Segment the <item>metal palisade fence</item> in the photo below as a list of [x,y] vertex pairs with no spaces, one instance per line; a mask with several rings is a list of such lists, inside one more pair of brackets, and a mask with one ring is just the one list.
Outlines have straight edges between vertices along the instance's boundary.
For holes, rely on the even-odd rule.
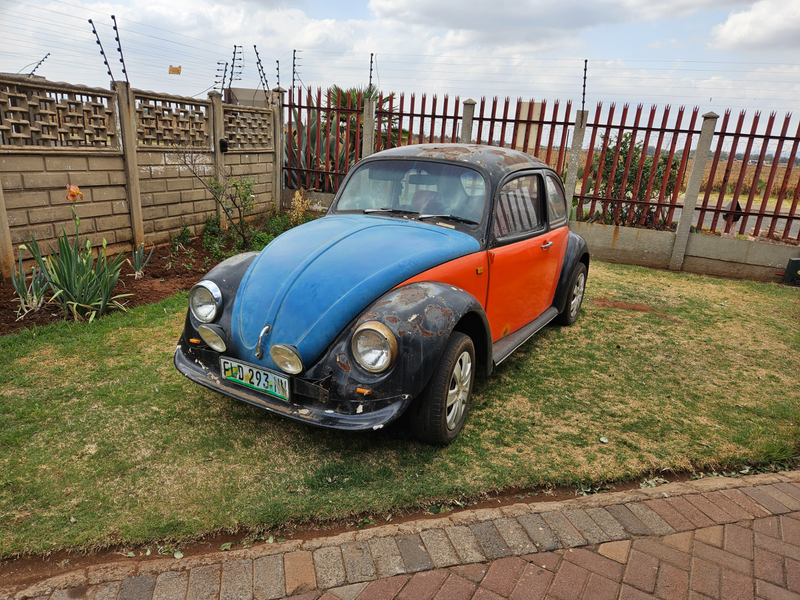
[[[486,144],[520,150],[543,160],[567,180],[567,166],[575,149],[576,122],[580,121],[580,155],[574,163],[573,219],[633,227],[674,230],[681,213],[689,175],[695,167],[704,169],[697,207],[692,221],[695,230],[718,234],[759,236],[800,242],[797,188],[800,175],[800,126],[789,112],[780,121],[774,112],[765,121],[758,112],[749,118],[743,110],[734,121],[729,110],[717,122],[709,156],[694,155],[702,125],[698,107],[635,106],[598,103],[591,112],[573,111],[572,102],[500,98],[462,101],[459,97],[372,93],[368,90],[335,90],[290,90],[286,110],[285,183],[290,187],[336,192],[348,170],[364,156],[380,150],[412,144],[462,142]],[[371,102],[375,106],[371,117],[368,109]],[[372,126],[371,135],[363,135]]]

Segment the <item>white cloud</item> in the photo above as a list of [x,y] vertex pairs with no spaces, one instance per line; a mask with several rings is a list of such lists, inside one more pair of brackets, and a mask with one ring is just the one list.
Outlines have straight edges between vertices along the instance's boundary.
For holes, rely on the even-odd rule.
[[740,12],[733,12],[725,22],[714,27],[711,33],[713,38],[712,47],[723,50],[788,50],[800,48],[800,0],[759,0],[748,9]]

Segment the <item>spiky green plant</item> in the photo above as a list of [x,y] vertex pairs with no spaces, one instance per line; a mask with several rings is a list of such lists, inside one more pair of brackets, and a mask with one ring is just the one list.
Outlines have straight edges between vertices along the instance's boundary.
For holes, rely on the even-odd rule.
[[[43,256],[38,243],[33,235],[20,249],[30,252],[47,281],[66,316],[72,315],[75,319],[92,321],[95,317],[102,316],[109,306],[125,310],[119,300],[131,294],[112,295],[125,257],[124,251],[112,259],[107,258],[106,242],[104,238],[96,260],[88,237],[81,242],[79,232],[80,220],[77,216],[74,203],[71,208],[75,230],[75,238],[71,243],[63,225],[61,233],[57,238],[57,248],[50,247],[51,255]],[[68,186],[67,198],[74,202],[82,195],[76,186]]]

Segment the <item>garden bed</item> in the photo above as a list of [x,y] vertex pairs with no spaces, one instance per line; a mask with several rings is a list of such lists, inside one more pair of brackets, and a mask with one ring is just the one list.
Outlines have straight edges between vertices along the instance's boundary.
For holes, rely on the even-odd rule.
[[[160,301],[182,290],[187,290],[214,266],[217,262],[203,246],[202,239],[198,237],[185,245],[164,244],[156,247],[141,279],[134,279],[133,270],[127,262],[123,265],[120,277],[115,290],[115,294],[133,294],[121,300],[128,308]],[[44,326],[64,319],[60,305],[56,302],[50,303],[38,311],[29,313],[19,320],[17,316],[19,301],[10,281],[3,281],[0,285],[0,336],[26,329]]]

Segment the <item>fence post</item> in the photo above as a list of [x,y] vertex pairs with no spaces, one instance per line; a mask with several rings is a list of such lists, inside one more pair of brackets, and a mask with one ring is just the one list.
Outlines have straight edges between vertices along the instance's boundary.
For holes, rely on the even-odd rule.
[[3,190],[2,185],[2,181],[0,181],[0,280],[10,280],[13,274],[14,260],[13,244],[12,243]]
[[135,102],[133,93],[128,83],[117,81],[111,84],[116,93],[120,119],[121,144],[127,184],[126,188],[128,201],[133,239],[133,246],[137,247],[145,242],[138,165]]
[[588,119],[589,111],[582,110],[577,111],[569,160],[565,184],[565,189],[570,208],[570,219],[574,221],[573,208],[572,210],[578,174],[579,166]]
[[374,153],[375,141],[376,100],[373,98],[367,98],[364,100],[363,115],[363,130],[362,151],[361,155],[363,159]]
[[684,259],[699,193],[705,170],[718,116],[713,111],[703,115],[703,123],[695,154],[691,172],[688,181],[685,195],[669,265],[669,270],[682,270]]
[[460,143],[464,144],[468,144],[472,143],[472,137],[471,137],[473,126],[474,113],[476,101],[470,98],[463,102],[462,109],[462,126],[460,136]]
[[274,154],[274,169],[273,198],[276,215],[282,213],[282,194],[284,185],[283,170],[283,152],[285,145],[284,134],[285,134],[284,111],[284,97],[286,90],[280,86],[272,89],[274,102],[273,106]]
[[[211,123],[212,127],[210,139],[213,153],[214,171],[214,178],[218,181],[223,181],[225,178],[225,163],[220,141],[224,138],[224,110],[222,104],[222,96],[219,92],[213,91],[208,93],[208,97],[211,104]],[[220,202],[216,202],[216,213],[220,220],[220,226],[226,230],[228,225],[225,213]]]

